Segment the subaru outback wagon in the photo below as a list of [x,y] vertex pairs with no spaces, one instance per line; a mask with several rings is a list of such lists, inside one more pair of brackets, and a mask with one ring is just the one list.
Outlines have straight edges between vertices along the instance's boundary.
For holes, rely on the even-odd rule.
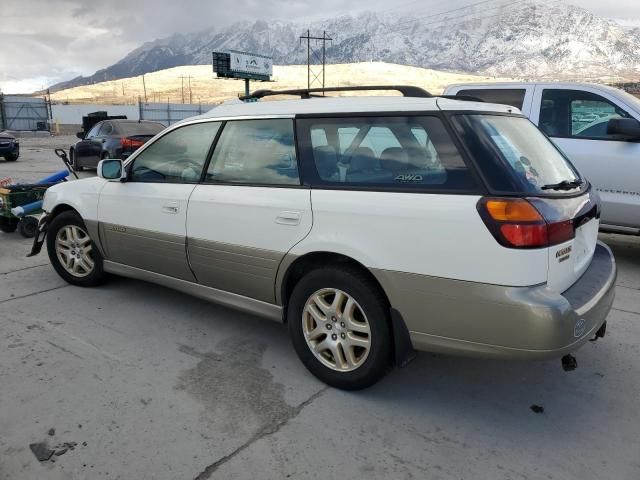
[[[48,254],[55,270],[69,283],[81,286],[98,286],[110,273],[146,280],[287,324],[294,347],[305,366],[322,381],[339,388],[356,389],[374,384],[392,365],[405,364],[416,350],[507,359],[543,359],[566,356],[587,341],[604,335],[607,315],[613,302],[616,266],[610,249],[597,240],[601,202],[589,183],[529,120],[513,107],[438,97],[414,87],[397,87],[405,96],[315,98],[312,90],[290,91],[301,99],[247,103],[233,101],[166,129],[125,160],[103,160],[96,177],[50,187],[32,253],[37,254],[46,239]],[[277,92],[257,91],[252,97],[260,98]]]

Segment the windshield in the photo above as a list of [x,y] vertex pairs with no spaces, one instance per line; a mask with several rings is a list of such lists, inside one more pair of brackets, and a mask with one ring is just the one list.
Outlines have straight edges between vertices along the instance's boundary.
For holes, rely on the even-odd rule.
[[[539,131],[527,118],[486,114],[456,115],[455,122],[467,142],[471,143],[470,148],[489,182],[495,190],[512,192],[545,193],[555,193],[580,188],[582,182],[578,173],[546,136]],[[505,170],[505,163],[508,168],[510,175]]]
[[640,98],[637,97],[623,90],[616,90],[616,95],[620,97],[627,105],[633,108],[636,112],[640,113]]

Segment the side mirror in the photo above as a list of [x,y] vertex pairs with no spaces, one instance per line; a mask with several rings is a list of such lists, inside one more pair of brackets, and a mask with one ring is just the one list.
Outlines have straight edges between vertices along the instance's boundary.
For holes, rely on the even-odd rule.
[[616,118],[608,120],[607,129],[607,134],[620,136],[630,140],[640,140],[640,123],[638,120],[631,118]]
[[97,172],[98,177],[111,181],[119,181],[126,180],[126,174],[123,166],[123,162],[118,159],[106,159],[102,160],[98,163]]
[[76,133],[76,137],[82,140],[84,139],[85,135],[84,131],[80,131]]

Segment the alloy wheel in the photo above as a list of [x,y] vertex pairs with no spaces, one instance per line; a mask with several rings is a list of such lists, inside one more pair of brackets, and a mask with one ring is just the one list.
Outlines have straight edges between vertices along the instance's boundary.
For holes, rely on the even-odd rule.
[[367,359],[371,346],[371,332],[369,323],[363,310],[353,297],[341,290],[332,288],[324,288],[313,293],[308,299],[303,309],[302,322],[304,337],[308,346],[313,354],[321,363],[335,371],[344,372],[352,371],[360,367]]
[[61,228],[56,235],[55,248],[57,256],[63,268],[70,274],[79,278],[87,276],[93,271],[95,264],[91,255],[92,245],[90,237],[82,228],[75,225],[68,225]]

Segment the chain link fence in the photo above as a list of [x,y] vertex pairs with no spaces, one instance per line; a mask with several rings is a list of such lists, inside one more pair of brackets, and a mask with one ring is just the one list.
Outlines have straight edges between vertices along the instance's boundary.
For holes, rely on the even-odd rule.
[[139,100],[139,118],[142,120],[156,121],[168,126],[185,119],[194,116],[199,115],[208,111],[217,105],[199,104],[163,103],[146,103]]

